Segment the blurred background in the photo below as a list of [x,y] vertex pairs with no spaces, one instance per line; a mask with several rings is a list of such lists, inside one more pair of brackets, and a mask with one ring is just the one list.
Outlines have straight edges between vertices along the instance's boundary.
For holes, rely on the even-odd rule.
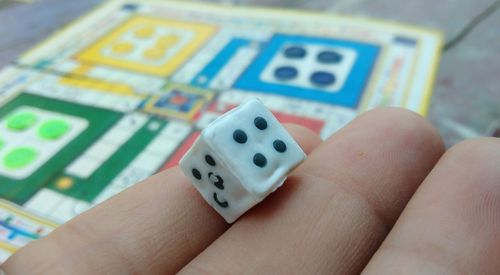
[[[428,117],[438,127],[448,146],[466,138],[484,135],[500,135],[500,10],[500,1],[486,0],[469,1],[465,0],[422,1],[366,0],[336,0],[332,1],[316,0],[241,0],[239,1],[211,1],[231,5],[250,5],[282,7],[304,10],[320,11],[330,13],[342,13],[403,22],[441,30],[445,35],[446,43],[444,48]],[[4,0],[0,2],[0,68],[14,61],[19,55],[43,40],[55,31],[87,12],[103,1],[97,0],[75,1],[49,0],[19,1]]]

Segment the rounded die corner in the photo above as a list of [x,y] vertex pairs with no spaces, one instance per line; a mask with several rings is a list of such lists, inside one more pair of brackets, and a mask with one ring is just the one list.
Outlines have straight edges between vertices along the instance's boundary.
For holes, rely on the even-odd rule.
[[272,181],[268,180],[259,184],[262,187],[256,186],[250,181],[244,181],[246,180],[241,181],[241,183],[244,189],[253,197],[255,202],[257,203],[263,200],[270,194],[273,192],[282,185],[286,178],[286,174],[283,180],[281,177],[275,177],[279,180],[276,180]]

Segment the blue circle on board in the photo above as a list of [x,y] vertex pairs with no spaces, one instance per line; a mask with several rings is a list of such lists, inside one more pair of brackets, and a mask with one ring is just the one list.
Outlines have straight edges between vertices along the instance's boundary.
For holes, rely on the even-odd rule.
[[275,69],[274,74],[275,77],[281,80],[290,80],[296,78],[298,74],[298,70],[294,67],[290,66],[282,66]]
[[139,8],[137,4],[136,4],[127,3],[122,6],[122,9],[128,11],[132,11],[132,12],[137,10]]
[[330,64],[339,63],[342,59],[342,55],[334,51],[328,50],[324,51],[323,51],[318,54],[317,57],[318,62],[326,64]]
[[306,51],[303,47],[297,46],[289,46],[291,47],[287,47],[284,52],[285,57],[290,58],[301,58],[305,57],[307,52]]
[[334,74],[328,72],[320,71],[316,71],[318,72],[314,72],[310,77],[310,81],[314,84],[318,86],[325,86],[330,85],[334,83],[336,79]]

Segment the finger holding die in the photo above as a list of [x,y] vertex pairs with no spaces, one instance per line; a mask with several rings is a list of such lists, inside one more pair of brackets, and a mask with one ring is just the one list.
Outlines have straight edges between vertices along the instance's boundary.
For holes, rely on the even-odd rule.
[[300,147],[269,110],[257,99],[252,99],[223,115],[206,127],[190,149],[180,161],[180,166],[183,172],[190,180],[204,198],[227,222],[231,223],[282,185],[289,173],[307,157]]

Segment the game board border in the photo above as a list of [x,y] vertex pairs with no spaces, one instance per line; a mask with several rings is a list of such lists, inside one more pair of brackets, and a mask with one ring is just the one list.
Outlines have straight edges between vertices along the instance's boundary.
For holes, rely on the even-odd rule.
[[[315,21],[336,19],[356,25],[365,24],[369,24],[374,28],[389,28],[393,30],[410,31],[419,35],[426,35],[430,38],[434,39],[437,46],[430,55],[431,60],[430,69],[426,74],[426,83],[422,85],[422,95],[416,105],[411,107],[424,116],[428,114],[431,99],[436,79],[436,74],[439,67],[442,47],[444,40],[444,35],[440,30],[393,21],[354,15],[346,15],[338,13],[324,13],[313,11],[305,11],[280,7],[244,6],[232,5],[213,3],[204,3],[193,1],[184,2],[176,1],[144,0],[139,3],[151,4],[168,2],[169,4],[185,10],[193,9],[219,13],[237,12],[261,18],[275,17],[291,17],[299,21],[314,19]],[[88,12],[78,18],[52,34],[46,39],[20,56],[19,60],[28,59],[48,45],[64,36],[67,31],[73,27],[82,24],[94,17],[107,12],[125,3],[138,1],[112,0],[97,5]],[[406,92],[404,103],[408,109],[408,99],[411,92]],[[359,106],[363,107],[363,102],[360,102]]]
[[[32,213],[28,210],[19,205],[4,199],[0,199],[0,209],[5,209],[13,213],[18,216],[20,216],[29,220],[35,221],[37,223],[44,225],[53,229],[58,228],[59,224],[45,217],[42,217],[34,213]],[[14,246],[7,243],[3,241],[0,241],[0,248],[13,253],[19,249],[19,247]]]

